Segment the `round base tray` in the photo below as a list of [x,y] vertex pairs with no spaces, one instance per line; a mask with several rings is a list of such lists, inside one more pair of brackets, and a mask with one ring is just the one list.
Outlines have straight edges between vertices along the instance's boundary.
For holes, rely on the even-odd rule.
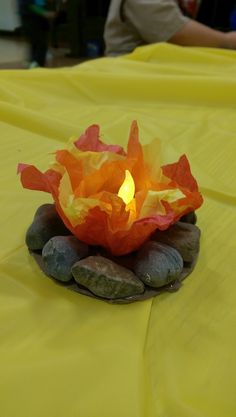
[[[102,247],[90,246],[78,240],[64,225],[59,217],[53,204],[46,204],[39,207],[35,213],[33,221],[26,233],[26,243],[37,264],[44,274],[58,284],[71,290],[109,303],[122,304],[145,300],[166,292],[175,292],[180,288],[182,282],[194,269],[199,252],[200,244],[200,231],[196,224],[197,219],[194,211],[188,214],[166,230],[161,232],[157,230],[150,236],[150,240],[144,243],[137,251],[121,256],[113,256]],[[85,270],[89,271],[83,275]]]
[[181,283],[193,270],[196,264],[198,256],[198,252],[195,256],[194,260],[190,263],[185,263],[182,272],[178,278],[178,279],[174,281],[167,285],[160,288],[146,287],[144,293],[127,297],[114,299],[110,299],[99,297],[94,294],[84,287],[78,284],[73,280],[69,282],[63,283],[59,281],[48,275],[43,261],[41,253],[34,251],[30,251],[31,256],[32,255],[42,272],[56,283],[68,289],[90,297],[94,298],[114,304],[126,304],[131,303],[136,301],[140,301],[148,299],[163,293],[164,292],[174,292],[178,291],[182,284]]

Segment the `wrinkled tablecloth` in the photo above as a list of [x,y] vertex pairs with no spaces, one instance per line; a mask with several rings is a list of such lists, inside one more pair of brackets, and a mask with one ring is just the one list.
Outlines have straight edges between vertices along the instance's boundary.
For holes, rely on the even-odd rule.
[[[236,162],[236,53],[231,51],[182,47],[160,44],[139,48],[131,54],[123,57],[92,60],[71,68],[24,70],[1,70],[0,75],[0,125],[1,163],[0,188],[1,192],[0,219],[0,417],[236,417],[236,332]],[[97,123],[101,126],[102,141],[126,145],[130,124],[135,118],[138,122],[142,144],[158,136],[161,140],[163,164],[175,162],[183,152],[188,156],[193,174],[197,179],[205,201],[198,213],[198,225],[202,231],[200,256],[195,270],[177,293],[167,293],[153,299],[128,305],[111,305],[66,290],[45,277],[29,254],[24,242],[25,232],[38,205],[51,201],[49,195],[23,189],[16,174],[17,162],[31,163],[42,169],[47,169],[54,150],[62,148],[71,136],[78,137],[90,124]]]

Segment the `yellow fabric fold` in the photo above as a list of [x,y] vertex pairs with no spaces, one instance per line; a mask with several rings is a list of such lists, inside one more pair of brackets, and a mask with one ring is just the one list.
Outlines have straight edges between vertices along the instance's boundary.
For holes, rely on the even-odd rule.
[[[0,255],[0,417],[235,417],[236,360],[235,356],[236,298],[236,224],[235,220],[236,190],[235,184],[236,172],[235,158],[236,150],[236,52],[197,48],[184,48],[163,44],[141,47],[126,57],[97,59],[72,68],[25,71],[0,71],[0,128],[1,160],[0,190],[1,194],[0,217],[1,238]],[[45,171],[52,160],[52,151],[64,148],[70,136],[77,137],[92,123],[101,125],[101,139],[106,138],[112,143],[125,146],[130,125],[134,118],[138,121],[143,144],[147,144],[157,137],[161,140],[161,164],[173,163],[185,152],[190,162],[192,171],[200,186],[205,202],[198,213],[198,224],[202,232],[200,256],[195,270],[186,280],[179,292],[172,294],[167,293],[148,301],[123,306],[107,304],[66,290],[44,276],[28,253],[24,241],[25,232],[38,205],[51,201],[47,194],[22,189],[15,170],[18,162],[31,163]],[[160,165],[157,148],[157,170]]]

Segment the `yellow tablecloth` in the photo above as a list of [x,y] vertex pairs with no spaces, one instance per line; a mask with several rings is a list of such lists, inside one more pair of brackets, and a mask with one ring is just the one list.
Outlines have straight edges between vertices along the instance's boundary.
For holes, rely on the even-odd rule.
[[[162,44],[142,48],[123,58],[103,58],[68,69],[20,71],[0,71],[0,119],[1,169],[0,184],[1,194],[0,217],[0,417],[236,417],[236,358],[235,351],[236,333],[236,187],[236,52],[178,47]],[[186,153],[206,201],[198,213],[198,224],[202,231],[200,259],[195,270],[178,293],[161,295],[155,299],[123,306],[111,305],[65,290],[44,277],[28,253],[24,243],[25,232],[37,207],[50,199],[48,195],[22,189],[16,174],[17,162],[32,163],[45,170],[52,157],[49,153],[62,147],[71,135],[78,136],[89,124],[99,123],[106,142],[126,144],[130,124],[133,119],[138,119],[142,143],[148,142],[156,136],[161,138],[163,164],[176,161],[182,153]]]

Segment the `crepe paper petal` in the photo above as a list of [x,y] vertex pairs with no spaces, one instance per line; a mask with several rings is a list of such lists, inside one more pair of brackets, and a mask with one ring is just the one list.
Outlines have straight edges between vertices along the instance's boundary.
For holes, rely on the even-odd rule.
[[[103,144],[99,138],[99,127],[95,125],[90,126],[80,138],[66,149],[60,150],[55,153],[55,160],[50,169],[44,173],[40,172],[37,168],[31,165],[19,164],[18,172],[21,176],[22,185],[26,188],[49,192],[53,197],[57,211],[65,225],[78,239],[92,245],[102,246],[115,255],[123,255],[138,249],[140,245],[144,243],[156,229],[165,230],[177,221],[184,215],[199,208],[203,201],[196,181],[192,175],[187,157],[183,155],[178,162],[160,167],[159,156],[159,140],[154,140],[143,148],[140,143],[137,123],[135,120],[131,126],[126,154],[122,148]],[[127,198],[123,191],[124,185],[131,189],[131,195]]]
[[120,201],[115,208],[114,199],[109,193],[105,193],[107,197],[107,201],[110,201],[112,206],[111,211],[112,216],[109,216],[109,211],[106,211],[98,206],[91,208],[88,212],[86,217],[82,223],[70,229],[80,240],[92,245],[98,245],[106,247],[110,252],[117,256],[126,254],[136,249],[149,238],[151,233],[155,231],[157,227],[161,230],[167,229],[174,221],[175,213],[169,208],[165,207],[166,214],[165,216],[159,215],[151,216],[132,223],[127,227],[128,214],[120,204]]
[[157,227],[156,225],[159,224],[161,230],[166,229],[171,222],[172,224],[174,218],[173,213],[168,213],[164,219],[163,216],[155,216],[133,223],[128,230],[121,230],[111,233],[108,228],[109,217],[107,213],[96,206],[90,210],[83,223],[75,227],[70,229],[78,239],[83,241],[91,245],[97,245],[105,247],[114,255],[118,256],[126,254],[137,249],[149,238],[151,233],[155,231]]
[[30,166],[29,164],[19,163],[18,162],[17,169],[17,175],[24,171],[26,168]]
[[163,174],[169,178],[174,181],[180,186],[189,190],[192,192],[198,191],[198,186],[197,182],[191,173],[190,166],[189,162],[186,156],[187,155],[182,155],[179,160],[178,162],[171,164],[166,165],[162,167]]
[[66,169],[69,175],[71,183],[73,190],[77,188],[79,185],[83,177],[83,169],[82,162],[76,159],[69,151],[65,150],[61,150],[56,152],[56,161]]
[[123,181],[125,170],[132,170],[133,162],[126,159],[122,159],[111,162],[105,162],[101,168],[91,174],[84,177],[79,186],[75,191],[75,196],[88,196],[97,193],[101,191],[105,191],[110,192],[115,194],[119,192],[118,191]]
[[137,123],[137,121],[133,121],[131,125],[130,131],[128,144],[127,151],[127,155],[129,158],[133,158],[135,159],[143,162],[143,152],[142,147],[139,141],[139,131]]
[[145,189],[149,189],[151,184],[151,179],[149,175],[149,171],[147,165],[144,160],[144,157],[142,147],[139,141],[139,132],[137,122],[133,121],[131,125],[127,150],[127,158],[134,162],[131,172],[132,175],[135,180],[136,192]]
[[50,169],[43,173],[36,168],[36,167],[32,165],[22,164],[18,164],[17,172],[21,174],[21,182],[24,188],[34,190],[42,191],[57,195],[58,191],[58,186],[60,182],[61,176],[59,173],[54,171]]
[[160,182],[163,174],[162,170],[160,166],[160,157],[161,153],[160,146],[160,141],[157,137],[149,143],[143,146],[143,153],[145,162],[148,167],[149,176],[153,181]]
[[170,212],[165,217],[161,216],[155,216],[137,221],[132,224],[129,230],[121,230],[116,233],[107,235],[106,238],[107,243],[107,247],[114,255],[118,256],[130,253],[130,252],[138,249],[150,236],[156,229],[158,223],[160,230],[164,230],[168,228],[169,224],[173,222],[174,217],[174,213]]
[[48,182],[43,173],[42,173],[35,167],[32,165],[20,164],[19,163],[17,172],[21,174],[21,182],[24,188],[35,190],[42,191],[50,193],[50,188]]
[[98,207],[103,209],[105,212],[104,208],[105,208],[101,201],[91,198],[78,198],[80,199],[75,199],[71,201],[70,205],[68,201],[68,205],[64,206],[60,203],[64,214],[70,222],[71,226],[73,226],[72,231],[73,233],[75,227],[82,224],[87,216],[90,209],[94,207]]
[[127,206],[124,202],[118,195],[107,192],[102,192],[97,195],[93,196],[98,198],[110,207],[109,211],[106,210],[106,213],[110,215],[107,220],[107,226],[108,232],[112,234],[119,230],[126,230],[129,228],[129,224],[130,212],[133,208],[133,206]]
[[81,151],[74,146],[74,144],[73,143],[73,147],[69,146],[68,150],[72,156],[74,156],[77,160],[81,162],[83,169],[83,173],[84,177],[93,173],[100,169],[105,163],[124,160],[124,156],[123,156],[119,154],[105,151],[101,152],[85,151]]
[[107,151],[120,154],[125,156],[125,152],[124,150],[121,146],[115,145],[107,145],[102,142],[99,138],[99,126],[94,124],[87,128],[84,134],[81,135],[79,139],[74,142],[75,146],[82,151],[89,151],[100,152]]
[[58,195],[59,191],[59,187],[62,176],[60,173],[51,169],[48,169],[43,175],[48,184],[48,186],[53,197],[56,198]]
[[186,191],[186,189],[182,189],[183,193],[185,194],[185,198],[178,200],[178,201],[171,204],[172,209],[175,211],[176,215],[176,221],[180,219],[179,218],[188,213],[194,211],[199,208],[202,204],[203,203],[203,199],[200,193],[198,192],[191,193],[191,192]]
[[73,229],[73,232],[78,239],[89,244],[94,245],[100,245],[104,247],[108,247],[107,234],[107,214],[103,211],[97,206],[96,206],[90,210],[86,217],[84,222]]
[[178,189],[164,189],[166,190],[158,191],[148,191],[146,198],[143,203],[139,217],[142,218],[153,216],[153,215],[158,214],[164,216],[166,213],[163,203],[164,201],[168,202],[171,207],[171,203],[175,202],[185,197],[183,193]]
[[71,183],[70,178],[66,171],[60,182],[59,191],[59,204],[63,211],[65,216],[69,219],[70,223],[73,227],[77,226],[79,224],[83,223],[85,217],[87,216],[89,209],[95,206],[100,206],[103,210],[107,210],[107,206],[100,199],[94,198],[75,198],[72,187]]

